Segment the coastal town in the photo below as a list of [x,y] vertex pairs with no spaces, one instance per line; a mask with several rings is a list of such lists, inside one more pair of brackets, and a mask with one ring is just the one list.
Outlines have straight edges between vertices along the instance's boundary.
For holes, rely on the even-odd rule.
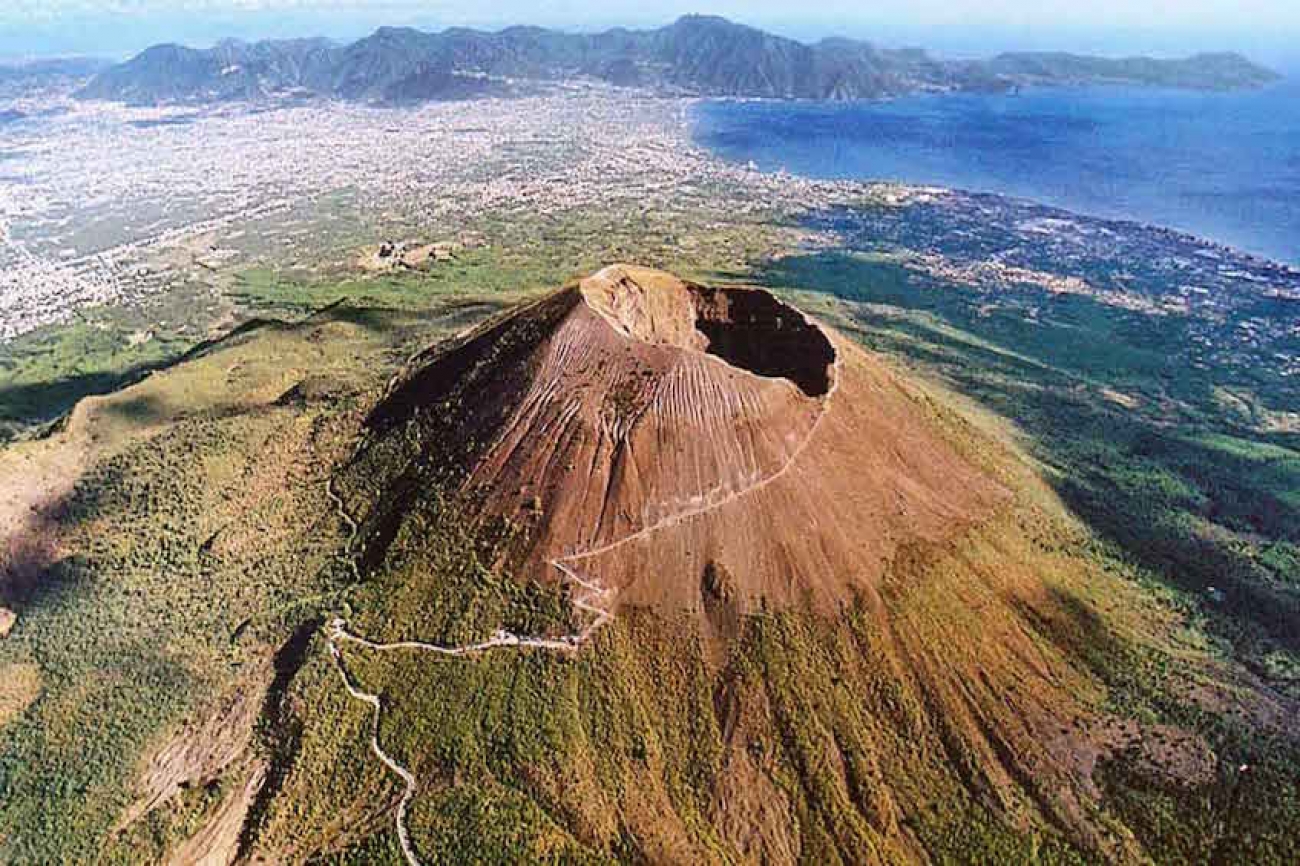
[[600,206],[669,212],[702,206],[728,219],[791,209],[808,210],[853,198],[854,186],[763,174],[723,163],[690,144],[687,102],[649,97],[595,84],[573,84],[546,95],[514,100],[488,99],[402,108],[376,108],[343,103],[288,104],[277,108],[226,106],[200,112],[173,108],[133,108],[56,96],[22,122],[8,126],[0,159],[0,340],[69,319],[78,307],[128,301],[210,277],[215,251],[223,269],[262,264],[279,267],[354,259],[356,248],[410,231],[441,240],[467,223],[523,215],[541,219]]
[[1110,309],[1179,321],[1187,342],[1179,347],[1193,370],[1247,370],[1294,382],[1300,371],[1300,270],[1173,230],[1136,223],[1086,217],[1026,201],[993,195],[930,189],[894,194],[894,207],[833,208],[810,221],[818,230],[835,232],[839,246],[891,256],[933,290],[956,286],[971,293],[972,305],[987,311],[1001,305],[1014,305],[1017,314],[1031,321],[1050,315],[1052,301],[1068,295],[1086,297]]

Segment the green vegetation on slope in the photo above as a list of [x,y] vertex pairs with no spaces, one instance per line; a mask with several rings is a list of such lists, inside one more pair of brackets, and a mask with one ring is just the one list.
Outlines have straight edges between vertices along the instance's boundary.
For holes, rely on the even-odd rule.
[[[921,676],[925,656],[908,659],[919,679],[901,675],[894,659],[900,642],[924,653],[936,634],[948,633],[942,668],[978,694],[975,672],[1001,665],[996,600],[1010,595],[1032,612],[1033,642],[1078,699],[1076,727],[1053,748],[1070,750],[1073,736],[1091,737],[1088,706],[1099,699],[1122,716],[1219,725],[1224,757],[1209,782],[1171,782],[1121,753],[1097,773],[1108,799],[1094,819],[1117,845],[1131,829],[1150,853],[1187,850],[1193,863],[1225,851],[1252,862],[1285,863],[1293,856],[1288,828],[1300,814],[1281,793],[1294,785],[1295,744],[1256,740],[1250,724],[1179,707],[1197,637],[1155,600],[1137,572],[1082,531],[1027,504],[951,551],[925,551],[899,561],[887,584],[888,616],[883,621],[866,606],[852,606],[835,625],[815,614],[792,611],[749,618],[720,668],[689,613],[673,618],[631,609],[614,621],[576,659],[543,651],[502,650],[462,659],[348,647],[343,662],[362,687],[381,695],[380,742],[420,783],[408,824],[421,858],[430,863],[497,861],[599,862],[661,856],[683,860],[733,859],[744,855],[719,819],[720,797],[749,817],[766,843],[808,864],[910,857],[898,834],[901,824],[933,858],[956,862],[1088,863],[1093,855],[1041,811],[1033,788],[1006,787],[986,766],[982,740]],[[321,843],[329,850],[357,850],[371,833],[391,832],[398,781],[372,759],[362,741],[367,708],[345,700],[321,642],[295,688],[303,736],[258,843],[272,852]],[[462,520],[433,518],[397,544],[392,567],[348,595],[360,628],[405,634],[409,623],[426,627],[425,612],[464,606],[464,621],[484,623],[476,632],[448,631],[450,640],[479,639],[512,608],[454,580],[440,581],[421,550],[461,549],[463,562],[491,554],[484,540],[465,537]],[[355,792],[339,790],[339,761],[365,780]],[[1217,819],[1193,839],[1186,832],[1205,817],[1181,804],[1203,804]],[[1237,761],[1251,763],[1253,788],[1235,784]],[[1164,734],[1154,728],[1136,742],[1157,749]],[[549,602],[533,606],[539,625],[551,615]],[[1038,579],[1053,592],[1046,600],[1033,595]],[[1136,634],[1162,622],[1167,634]],[[1086,660],[1082,678],[1066,659]],[[1014,691],[997,698],[1019,703]]]
[[[56,438],[20,445],[32,451],[86,442],[92,464],[64,497],[44,505],[39,529],[57,543],[58,552],[31,583],[0,586],[6,604],[19,612],[18,625],[0,645],[0,663],[31,658],[42,670],[42,694],[23,714],[0,728],[0,859],[35,862],[92,860],[129,804],[139,797],[144,756],[159,749],[190,718],[201,717],[233,690],[256,702],[268,647],[324,600],[343,574],[331,571],[338,530],[323,500],[324,473],[348,439],[339,437],[341,404],[285,405],[276,400],[307,374],[356,376],[334,365],[365,342],[364,332],[345,323],[319,322],[301,329],[270,330],[160,375],[78,413]],[[164,828],[152,828],[123,843],[150,847]],[[203,798],[177,811],[183,824],[215,798]]]

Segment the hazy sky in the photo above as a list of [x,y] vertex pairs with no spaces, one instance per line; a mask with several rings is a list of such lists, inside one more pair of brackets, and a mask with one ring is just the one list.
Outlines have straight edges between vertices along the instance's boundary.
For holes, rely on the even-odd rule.
[[225,35],[250,38],[313,34],[347,38],[363,35],[381,24],[407,24],[433,30],[453,25],[496,27],[523,22],[585,31],[620,24],[652,27],[689,12],[715,13],[806,40],[834,33],[859,37],[887,45],[923,45],[948,54],[971,54],[1011,48],[1058,48],[1100,52],[1170,54],[1210,48],[1233,48],[1276,63],[1300,51],[1300,0],[818,0],[812,3],[795,0],[666,0],[512,0],[473,3],[443,0],[0,0],[0,56],[70,53],[125,54],[162,40],[206,45]]

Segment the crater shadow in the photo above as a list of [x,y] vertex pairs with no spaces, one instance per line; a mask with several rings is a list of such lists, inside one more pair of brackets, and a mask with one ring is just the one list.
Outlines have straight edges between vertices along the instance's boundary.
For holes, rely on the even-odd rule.
[[810,397],[823,397],[831,388],[831,370],[836,356],[834,348],[821,329],[812,324],[797,310],[783,303],[765,290],[737,288],[714,288],[688,285],[696,312],[695,328],[707,339],[706,351],[732,365],[766,377],[787,378]]

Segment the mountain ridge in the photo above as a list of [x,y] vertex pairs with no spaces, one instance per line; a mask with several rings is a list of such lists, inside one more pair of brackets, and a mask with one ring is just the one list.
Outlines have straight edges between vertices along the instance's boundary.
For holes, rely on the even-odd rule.
[[[77,96],[138,104],[189,103],[261,98],[288,92],[351,100],[390,102],[445,98],[448,85],[463,92],[465,79],[497,79],[499,84],[587,78],[622,86],[638,86],[681,95],[720,97],[845,100],[890,97],[914,92],[967,90],[995,92],[1033,84],[1119,83],[1215,90],[1263,86],[1279,76],[1235,53],[1203,54],[1176,60],[1145,58],[1110,59],[1055,52],[1006,52],[989,60],[963,61],[937,59],[921,49],[883,49],[864,41],[835,36],[808,44],[718,17],[694,15],[652,31],[617,28],[594,34],[572,34],[538,27],[514,26],[494,32],[454,27],[433,34],[407,27],[384,27],[345,46],[310,38],[248,43],[225,39],[209,50],[172,44],[156,45],[94,77]],[[501,87],[484,89],[497,96]]]

